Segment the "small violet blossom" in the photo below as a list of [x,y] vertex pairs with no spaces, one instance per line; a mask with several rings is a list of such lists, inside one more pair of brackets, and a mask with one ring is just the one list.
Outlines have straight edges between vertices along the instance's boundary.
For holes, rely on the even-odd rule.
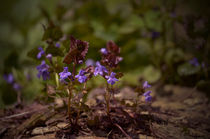
[[112,85],[115,84],[116,80],[117,82],[118,80],[119,79],[115,78],[116,73],[112,72],[110,76],[106,76],[107,80],[108,83]]
[[42,55],[46,54],[45,53],[42,47],[40,47],[38,48],[39,52],[37,55],[37,57],[39,60],[42,56]]
[[18,91],[22,88],[21,87],[18,83],[14,83],[13,85],[13,89],[17,91]]
[[190,64],[196,67],[199,66],[199,63],[197,58],[195,57],[189,61]]
[[46,58],[50,61],[52,61],[52,54],[47,54]]
[[37,65],[37,69],[39,73],[38,72],[37,76],[39,79],[42,75],[43,80],[46,80],[50,78],[50,74],[48,70],[49,70],[49,65],[46,64],[44,60],[43,60],[41,64],[38,66]]
[[150,93],[153,91],[147,91],[142,95],[145,96],[145,101],[148,102],[152,100],[152,96],[151,98]]
[[4,78],[7,83],[12,84],[14,81],[14,77],[12,73],[7,74],[9,75],[4,75]]
[[61,72],[59,73],[60,79],[60,81],[65,83],[65,79],[67,79],[70,75],[71,77],[71,72],[68,72],[68,67],[64,67],[64,68],[63,72]]
[[56,43],[55,46],[55,47],[60,48],[60,43]]
[[100,64],[101,63],[97,61],[96,64],[95,71],[94,72],[94,76],[97,76],[98,74],[102,76],[104,75],[104,71],[106,73],[108,73],[108,69],[107,71],[106,67],[105,67]]
[[107,55],[108,53],[107,49],[105,48],[101,48],[100,51],[102,54]]
[[87,78],[84,74],[85,74],[85,71],[81,69],[79,72],[79,74],[74,77],[77,78],[80,83],[84,83],[85,82]]
[[151,87],[151,84],[150,86],[146,80],[143,84],[143,89],[146,89]]
[[90,59],[87,59],[85,63],[87,67],[88,66],[94,66],[95,64],[94,60]]
[[79,60],[78,63],[81,64],[83,63],[83,60]]

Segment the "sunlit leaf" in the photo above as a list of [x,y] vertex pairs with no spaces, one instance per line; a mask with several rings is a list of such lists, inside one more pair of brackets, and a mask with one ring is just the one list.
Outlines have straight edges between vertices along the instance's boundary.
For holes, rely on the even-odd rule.
[[178,74],[181,76],[187,76],[195,74],[199,72],[200,70],[200,66],[194,66],[188,63],[187,63],[180,65],[177,70]]

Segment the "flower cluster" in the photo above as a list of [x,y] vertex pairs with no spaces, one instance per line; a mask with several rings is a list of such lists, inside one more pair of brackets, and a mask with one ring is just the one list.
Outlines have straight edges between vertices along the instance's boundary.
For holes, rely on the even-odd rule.
[[7,83],[12,85],[14,90],[19,91],[21,88],[20,84],[16,82],[15,81],[14,77],[12,73],[8,73],[10,74],[6,74],[3,76],[5,80]]
[[145,93],[142,95],[145,97],[145,101],[148,102],[152,100],[152,97],[150,95],[152,91],[147,91],[145,92],[146,89],[151,87],[151,84],[150,86],[146,80],[143,84],[143,88]]
[[85,77],[85,72],[82,68],[79,72],[79,74],[74,77],[77,78],[80,83],[84,83],[87,79],[86,75]]
[[48,54],[46,57],[51,63],[52,60],[52,54]]
[[94,76],[95,76],[99,75],[104,76],[104,73],[108,73],[108,71],[105,66],[102,66],[98,60],[96,63],[95,71],[94,72]]
[[45,56],[45,52],[42,47],[40,47],[38,48],[39,52],[37,55],[37,58],[40,59],[44,54]]
[[[84,83],[92,77],[92,75],[96,76],[99,75],[105,78],[109,84],[113,85],[114,84],[119,80],[115,77],[117,75],[111,70],[117,66],[120,61],[122,61],[122,57],[119,56],[120,50],[120,48],[112,41],[108,41],[106,47],[107,48],[101,48],[100,53],[101,51],[102,57],[102,61],[101,59],[102,65],[98,60],[96,63],[91,59],[89,59],[85,62],[87,67],[85,70],[83,69],[80,70],[78,75],[75,75],[75,69],[72,73],[68,71],[68,67],[64,67],[63,71],[59,73],[60,78],[59,80],[64,83],[67,83],[66,78],[67,80],[70,76],[73,82],[76,78],[80,83]],[[71,42],[70,46],[70,50],[65,57],[63,62],[67,64],[68,64],[74,63],[74,67],[77,64],[82,64],[84,60],[88,50],[89,44],[88,42],[79,40],[74,38],[72,35],[70,38]],[[49,65],[46,64],[44,60],[43,60],[39,66],[37,66],[38,73],[37,75],[39,78],[42,77],[44,81],[50,78]],[[41,47],[39,47],[39,53],[37,54],[37,58],[40,59],[45,53],[44,49]],[[52,65],[52,54],[47,54],[46,57],[50,62]],[[58,41],[56,44],[55,42],[55,47],[59,48],[60,47],[60,43]],[[109,70],[106,69],[108,68]]]
[[112,72],[110,76],[106,76],[107,80],[108,83],[112,85],[115,84],[116,80],[117,82],[118,80],[119,79],[115,78],[116,73]]
[[68,71],[68,67],[64,67],[64,68],[63,72],[61,72],[59,73],[60,79],[61,82],[66,83],[68,82],[64,81],[70,76],[71,76],[71,72]]
[[119,80],[115,78],[116,73],[112,72],[111,72],[110,76],[104,74],[108,74],[108,69],[107,71],[106,67],[101,65],[100,62],[99,63],[97,60],[96,65],[94,73],[94,76],[100,75],[104,77],[105,77],[105,78],[109,84],[113,85],[113,83],[114,85],[116,81],[117,81]]
[[5,81],[10,84],[12,84],[14,81],[14,77],[12,73],[9,73],[7,76],[5,73],[4,77]]
[[121,60],[122,62],[122,57],[119,56],[120,52],[120,48],[112,41],[108,41],[106,47],[107,48],[102,48],[100,51],[102,55],[102,63],[103,63],[109,67],[112,68],[116,67]]
[[196,67],[199,66],[199,63],[197,58],[195,57],[189,61],[190,64]]
[[46,64],[44,60],[43,60],[39,66],[37,66],[38,73],[37,76],[39,79],[42,75],[43,80],[46,80],[50,78],[49,65]]
[[55,47],[60,48],[60,43],[57,42],[55,45]]
[[87,67],[88,66],[94,66],[95,65],[95,61],[91,59],[87,59],[85,63]]

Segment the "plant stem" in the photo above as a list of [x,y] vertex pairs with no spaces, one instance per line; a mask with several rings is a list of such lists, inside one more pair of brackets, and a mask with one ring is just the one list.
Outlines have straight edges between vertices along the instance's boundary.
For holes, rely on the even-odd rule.
[[110,96],[109,89],[109,85],[107,83],[106,91],[105,100],[106,98],[107,110],[107,114],[110,118],[110,112],[109,114],[110,110]]
[[80,116],[81,107],[81,103],[79,101],[79,108],[77,112],[77,115],[74,125],[77,125],[78,120]]
[[86,91],[86,83],[85,81],[82,91],[82,96],[83,94],[82,98],[79,103],[79,108],[77,112],[77,116],[75,122],[75,124],[76,126],[79,119],[81,110],[81,106],[84,100],[83,98],[84,94],[88,93]]
[[76,65],[74,61],[73,66],[73,72],[72,73],[74,78],[76,70]]
[[72,124],[71,113],[71,99],[72,93],[71,88],[68,88],[67,91],[69,96],[68,97],[68,115],[70,123],[71,124]]

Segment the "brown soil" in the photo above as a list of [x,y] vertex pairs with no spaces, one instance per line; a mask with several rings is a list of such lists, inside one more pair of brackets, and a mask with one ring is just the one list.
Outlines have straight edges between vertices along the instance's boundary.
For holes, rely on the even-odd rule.
[[[133,89],[129,87],[122,88],[115,96],[115,99],[111,101],[110,118],[106,113],[106,108],[104,102],[104,88],[97,88],[91,91],[86,103],[86,107],[81,113],[78,121],[78,125],[70,125],[68,119],[66,111],[66,107],[61,100],[56,100],[55,104],[42,105],[37,103],[34,103],[29,106],[18,107],[0,111],[0,138],[4,139],[13,138],[52,139],[56,138],[63,139],[70,138],[83,139],[95,139],[114,138],[118,139],[124,138],[145,139],[155,138],[172,139],[192,139],[196,138],[199,139],[208,139],[210,136],[210,114],[209,110],[210,106],[207,99],[203,93],[196,90],[197,89],[168,85],[166,85],[160,89],[153,88],[153,102],[150,104],[143,102],[143,97],[137,106],[135,103],[137,96]],[[72,116],[74,120],[76,117],[76,109],[72,108],[73,109]]]

